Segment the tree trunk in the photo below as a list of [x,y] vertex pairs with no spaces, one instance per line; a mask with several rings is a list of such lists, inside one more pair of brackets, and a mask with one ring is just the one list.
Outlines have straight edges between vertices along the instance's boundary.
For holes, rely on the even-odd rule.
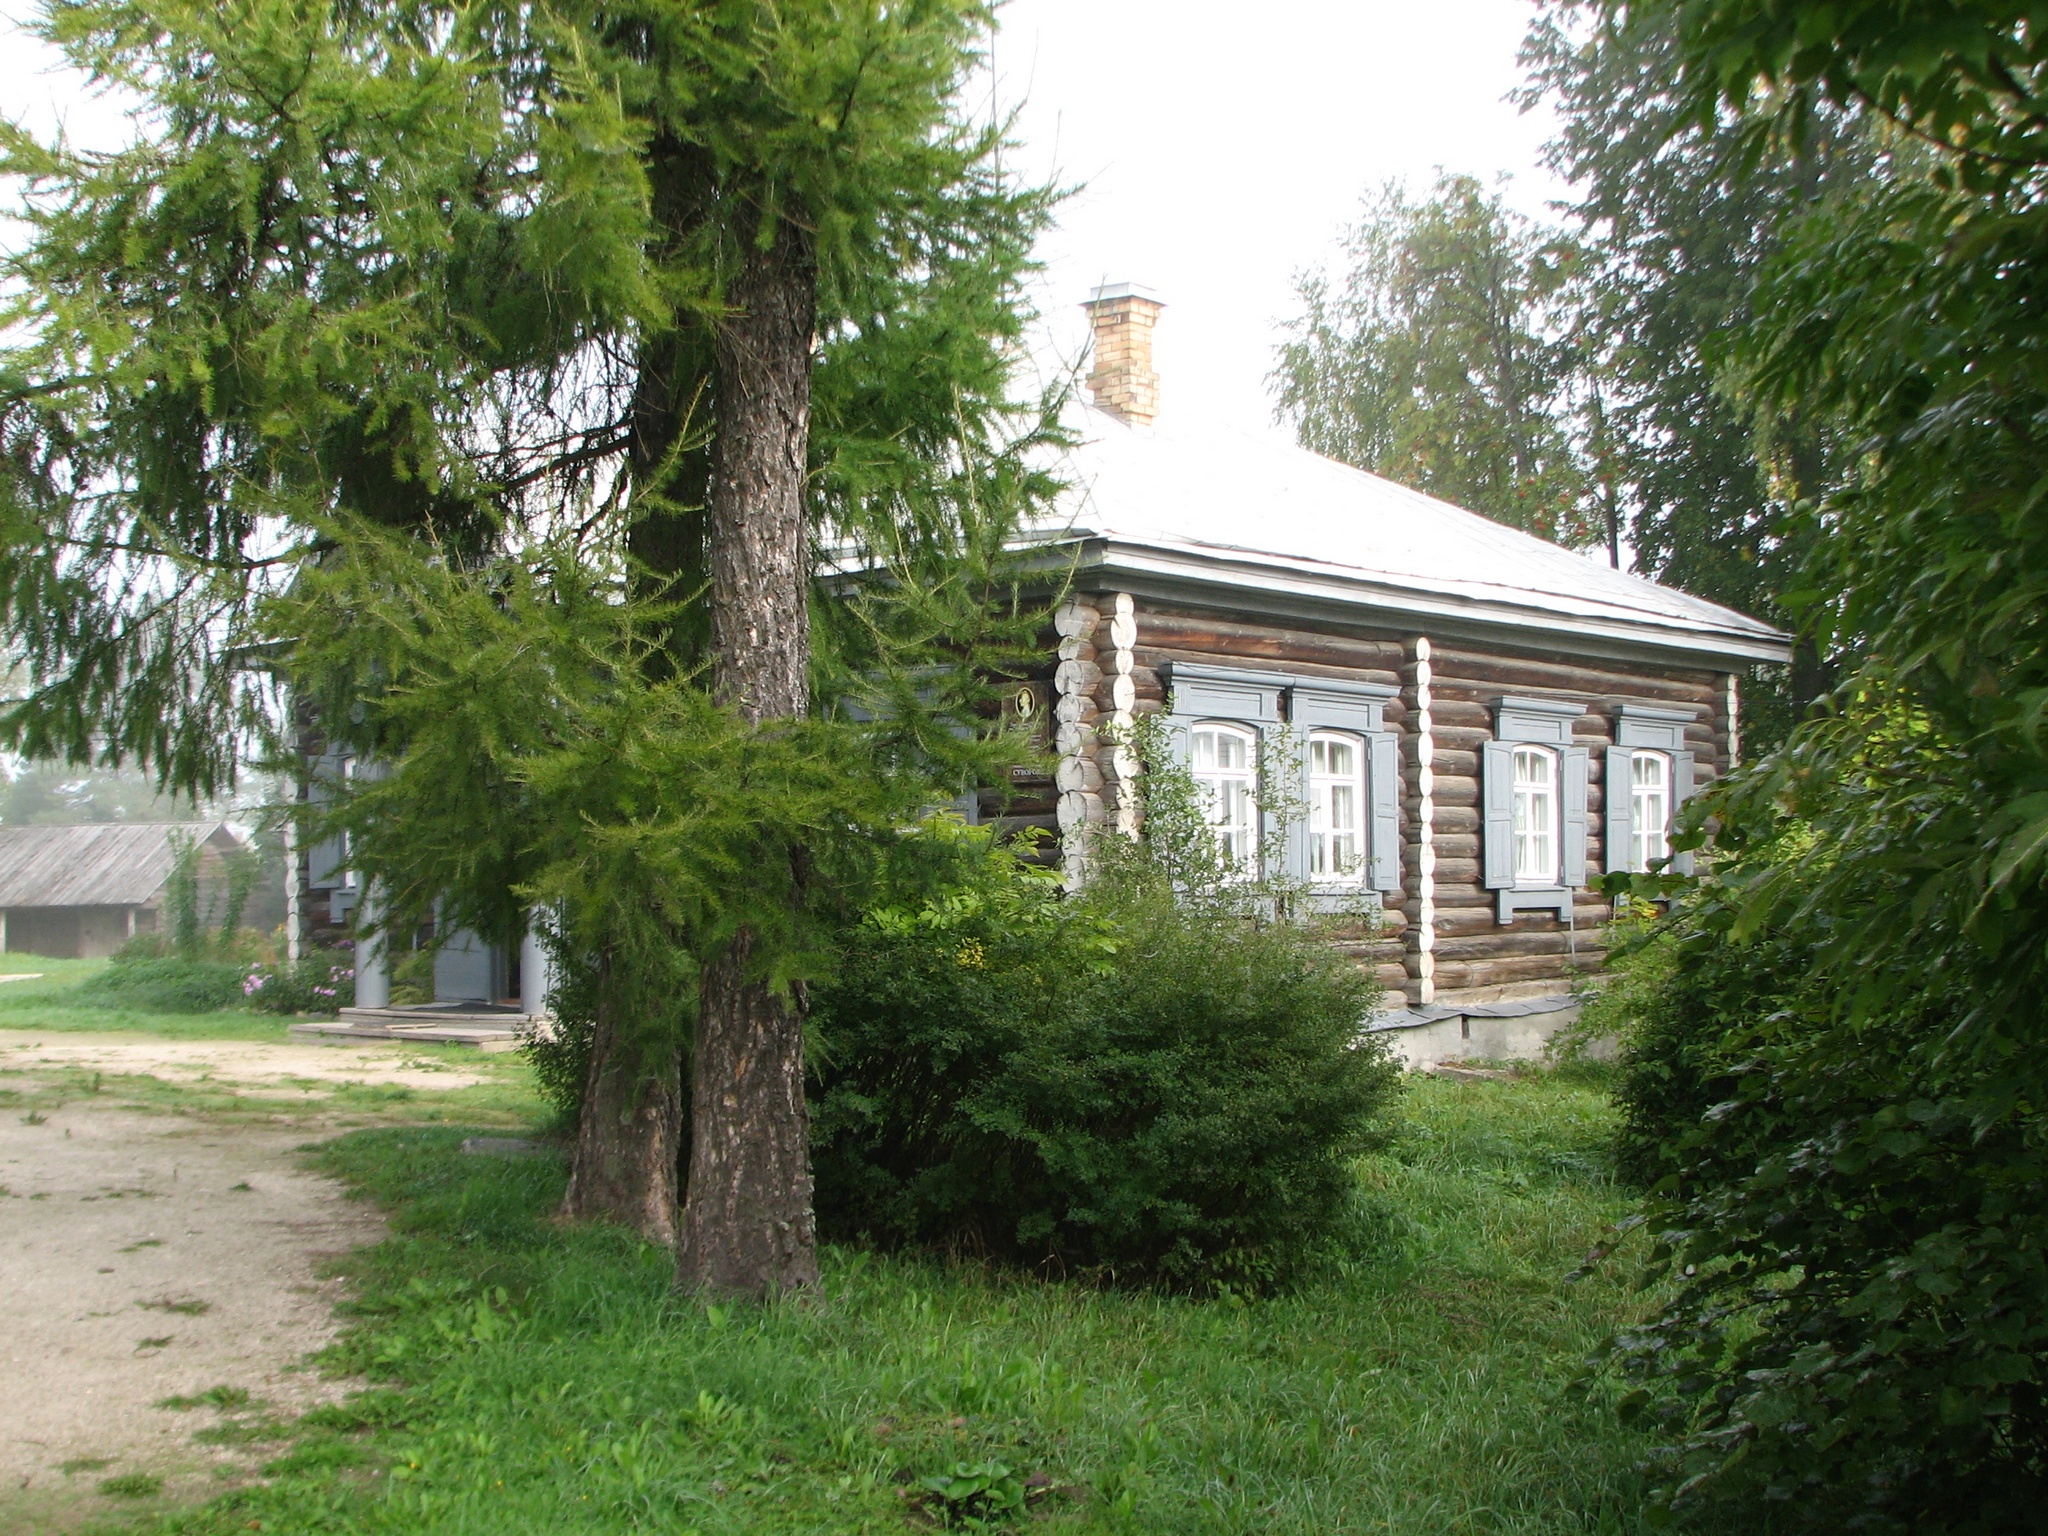
[[816,1288],[819,1283],[809,1157],[809,1121],[804,1089],[801,1012],[794,998],[777,996],[747,974],[753,937],[745,931],[706,969],[693,1069],[693,1146],[677,1273],[680,1287],[749,1297]]
[[671,1029],[634,1031],[624,1027],[616,1000],[607,996],[597,1009],[591,1055],[582,1102],[575,1158],[561,1213],[566,1219],[611,1221],[633,1226],[651,1241],[672,1247],[676,1241],[677,1177],[682,1108],[680,1043]]
[[[755,724],[802,717],[809,703],[808,547],[804,494],[808,452],[811,353],[817,303],[813,237],[786,209],[768,249],[749,240],[727,296],[731,310],[715,337],[718,413],[708,517],[713,685],[719,697]],[[705,964],[693,1064],[692,1150],[677,1269],[678,1286],[724,1294],[759,1296],[818,1286],[800,997],[777,995],[751,974],[755,936],[744,928],[722,954]],[[790,869],[790,900],[799,899],[792,849],[769,847],[762,854]]]
[[[574,1164],[561,1213],[568,1219],[620,1222],[669,1247],[676,1242],[682,1109],[683,1038],[675,1022],[644,1017],[648,989],[614,973],[616,958],[606,955]],[[695,440],[708,424],[710,357],[700,326],[680,316],[674,329],[645,337],[638,352],[628,457],[633,516],[626,534],[637,598],[679,600],[703,584],[707,451]],[[681,248],[708,197],[712,171],[703,152],[659,134],[648,155],[655,220],[664,233],[657,255],[665,259]],[[708,625],[694,606],[671,620],[644,662],[651,679],[687,672],[702,657]]]
[[[697,596],[706,583],[706,522],[710,469],[714,363],[709,326],[693,312],[677,312],[669,330],[644,337],[636,358],[636,383],[629,418],[628,468],[633,486],[627,540],[637,598],[688,603],[670,619],[645,662],[649,676],[657,680],[691,670],[704,656],[709,640],[708,620]],[[662,263],[676,259],[703,218],[716,182],[709,152],[663,133],[656,134],[647,154],[653,218],[663,233],[655,254]]]

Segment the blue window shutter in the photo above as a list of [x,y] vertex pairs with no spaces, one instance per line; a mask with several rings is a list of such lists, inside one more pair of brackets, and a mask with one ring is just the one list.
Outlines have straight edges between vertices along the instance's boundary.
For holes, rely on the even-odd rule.
[[1399,808],[1400,777],[1397,735],[1390,731],[1373,732],[1367,739],[1369,762],[1368,791],[1370,808],[1368,884],[1377,891],[1388,892],[1399,890],[1401,882]]
[[[1308,731],[1298,731],[1295,736],[1294,768],[1296,781],[1292,793],[1301,806],[1301,815],[1290,818],[1285,828],[1285,842],[1281,872],[1287,880],[1305,882],[1311,878],[1311,853],[1310,822],[1312,813],[1309,808],[1311,757]],[[1270,829],[1274,823],[1269,819],[1266,825]]]
[[1183,769],[1191,768],[1192,758],[1191,729],[1196,722],[1193,717],[1170,715],[1164,719],[1164,733],[1169,756],[1172,763]]
[[1629,748],[1616,746],[1607,749],[1604,812],[1604,868],[1607,873],[1623,873],[1630,869],[1632,846],[1633,751]]
[[1566,747],[1562,753],[1562,882],[1567,888],[1580,889],[1588,885],[1589,785],[1589,750],[1582,747]]
[[[341,870],[345,856],[343,838],[335,836],[310,844],[307,849],[307,882],[310,890],[331,889],[341,884]],[[329,753],[309,759],[308,809],[315,814],[323,814],[332,808],[334,785],[341,777],[344,759],[338,754]]]
[[[1671,754],[1671,816],[1673,828],[1677,823],[1679,810],[1693,793],[1696,757],[1692,751],[1679,751]],[[1673,855],[1671,867],[1674,872],[1688,875],[1694,873],[1694,855],[1690,850]]]
[[1482,747],[1482,854],[1484,882],[1488,888],[1499,889],[1513,886],[1515,865],[1513,835],[1513,747],[1510,742],[1487,741]]

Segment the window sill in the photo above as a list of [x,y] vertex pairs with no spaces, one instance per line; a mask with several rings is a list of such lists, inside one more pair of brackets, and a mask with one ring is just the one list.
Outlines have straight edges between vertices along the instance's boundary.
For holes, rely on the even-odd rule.
[[1384,908],[1384,894],[1377,889],[1360,884],[1334,884],[1310,883],[1304,894],[1308,910],[1319,913],[1339,912],[1349,906],[1357,906],[1377,910]]
[[1516,913],[1522,911],[1552,911],[1562,920],[1568,920],[1574,898],[1573,889],[1558,887],[1508,887],[1497,890],[1497,920],[1500,925],[1511,925]]

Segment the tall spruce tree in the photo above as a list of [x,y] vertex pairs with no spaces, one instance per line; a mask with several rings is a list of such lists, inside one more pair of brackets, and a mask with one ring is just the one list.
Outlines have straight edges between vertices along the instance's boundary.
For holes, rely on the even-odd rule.
[[[347,593],[346,583],[309,582],[379,525],[456,573],[617,536],[632,559],[628,595],[662,617],[620,639],[650,680],[703,689],[756,734],[802,719],[819,678],[857,672],[888,621],[827,622],[814,658],[808,605],[816,537],[937,568],[958,548],[962,445],[988,441],[1008,403],[1005,349],[1020,327],[1016,285],[1048,200],[998,174],[999,132],[967,122],[959,98],[989,13],[976,2],[500,6],[60,3],[43,28],[78,64],[145,103],[131,149],[95,156],[6,129],[3,169],[23,187],[32,240],[10,263],[17,335],[0,378],[8,473],[0,492],[0,577],[6,629],[31,674],[4,727],[28,751],[146,762],[168,786],[209,792],[229,781],[251,740],[286,736],[275,679],[316,692],[327,729],[396,764],[407,752],[402,714],[345,695],[389,686],[390,668],[294,670],[307,592]],[[702,1004],[648,1017],[649,987],[621,984],[621,1006],[600,1009],[570,1209],[673,1234],[683,1024],[699,1018],[684,1280],[750,1294],[814,1282],[801,1084],[801,1028],[785,954],[754,923],[678,930],[696,954]],[[449,858],[449,911],[507,930],[530,848]],[[759,855],[789,905],[803,901],[803,841],[764,824]],[[416,897],[423,862],[363,824],[362,862]]]

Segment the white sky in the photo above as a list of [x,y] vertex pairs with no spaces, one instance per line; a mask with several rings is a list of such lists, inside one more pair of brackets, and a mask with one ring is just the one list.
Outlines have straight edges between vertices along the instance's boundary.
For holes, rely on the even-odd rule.
[[1272,421],[1266,377],[1299,269],[1325,261],[1366,191],[1393,177],[1424,185],[1439,166],[1488,180],[1510,173],[1509,200],[1531,214],[1564,192],[1537,164],[1549,116],[1523,113],[1504,98],[1522,82],[1516,58],[1534,0],[1268,0],[1252,6],[1207,0],[1008,0],[995,65],[1008,100],[1024,99],[1025,173],[1085,184],[1041,250],[1047,268],[1037,299],[1058,353],[1071,361],[1086,340],[1080,301],[1100,281],[1146,284],[1167,304],[1155,341],[1163,412],[1258,430]]
[[[1438,166],[1488,179],[1510,174],[1509,199],[1531,214],[1562,192],[1536,163],[1550,124],[1544,114],[1524,114],[1504,98],[1522,79],[1515,59],[1534,0],[1266,0],[1256,7],[1209,0],[1007,0],[994,56],[1001,98],[1022,103],[1020,173],[1084,186],[1065,206],[1041,253],[1047,269],[1035,297],[1046,322],[1046,356],[1073,361],[1086,337],[1079,303],[1097,282],[1141,282],[1169,304],[1156,339],[1164,412],[1259,430],[1272,420],[1265,380],[1297,270],[1326,260],[1364,192],[1391,177],[1425,184]],[[8,23],[0,51],[0,110],[44,133],[61,120],[83,141],[108,144],[126,136],[113,104],[91,98],[53,55]],[[0,18],[30,15],[28,0],[0,0]]]

